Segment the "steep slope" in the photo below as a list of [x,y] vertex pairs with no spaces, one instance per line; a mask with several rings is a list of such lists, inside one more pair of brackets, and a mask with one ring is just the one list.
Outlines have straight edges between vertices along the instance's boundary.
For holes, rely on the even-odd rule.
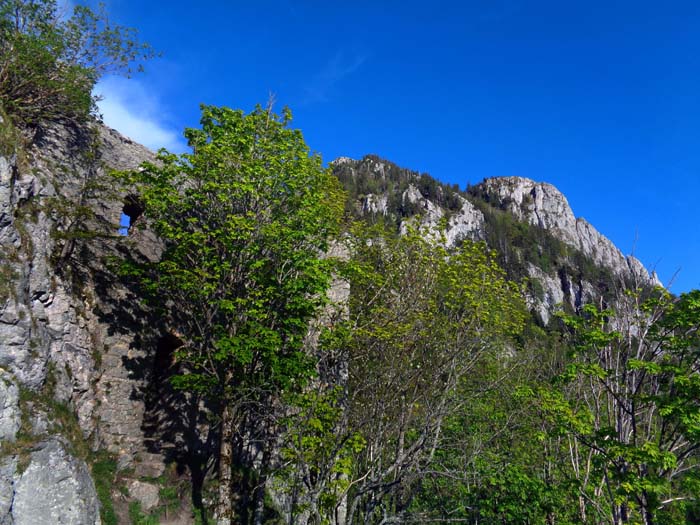
[[576,218],[564,195],[551,185],[517,177],[490,178],[462,193],[459,188],[441,183],[429,176],[401,168],[374,155],[369,155],[359,160],[341,158],[332,163],[333,170],[349,193],[348,207],[351,212],[368,220],[388,222],[402,232],[412,224],[430,229],[443,227],[446,244],[455,245],[464,239],[483,240],[498,252],[500,261],[513,280],[527,279],[531,309],[545,325],[558,304],[576,309],[586,302],[611,301],[615,290],[634,282],[645,285],[660,285],[654,273],[650,274],[636,258],[625,255],[583,218]]
[[646,271],[641,262],[633,256],[624,256],[620,250],[583,218],[576,218],[564,195],[551,184],[535,182],[529,179],[517,177],[488,178],[472,190],[472,194],[493,206],[508,211],[519,220],[547,231],[554,237],[582,252],[597,265],[609,268],[619,275],[645,275]]

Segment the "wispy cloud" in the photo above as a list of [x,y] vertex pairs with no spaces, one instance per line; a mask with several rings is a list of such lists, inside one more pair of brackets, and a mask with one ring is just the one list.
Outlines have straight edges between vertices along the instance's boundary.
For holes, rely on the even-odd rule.
[[348,57],[345,52],[340,51],[330,60],[325,65],[312,79],[309,84],[305,87],[305,103],[322,102],[327,100],[333,88],[342,80],[357,71],[364,63],[366,59],[365,55],[354,54]]
[[186,146],[179,132],[165,122],[163,105],[156,95],[149,91],[135,79],[127,79],[119,77],[107,77],[98,83],[94,92],[103,99],[98,102],[98,107],[105,123],[132,139],[154,150],[164,147],[172,152],[181,152],[186,150]]

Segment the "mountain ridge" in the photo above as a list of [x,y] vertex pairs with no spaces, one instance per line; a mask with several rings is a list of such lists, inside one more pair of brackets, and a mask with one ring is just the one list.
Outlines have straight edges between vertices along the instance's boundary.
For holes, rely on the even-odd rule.
[[[342,157],[331,162],[330,166],[349,194],[348,208],[358,217],[380,217],[396,225],[398,231],[404,231],[412,224],[428,229],[443,227],[447,246],[454,246],[464,239],[483,241],[500,253],[500,261],[515,280],[530,280],[528,302],[543,323],[547,324],[555,307],[561,304],[577,309],[587,302],[597,302],[607,294],[612,283],[578,270],[595,266],[608,270],[607,281],[633,282],[647,286],[661,286],[656,274],[648,271],[640,261],[630,254],[626,256],[606,237],[582,217],[576,217],[564,194],[551,184],[521,177],[491,177],[462,191],[458,187],[441,182],[427,174],[404,168],[371,153],[358,160]],[[513,241],[503,229],[528,230],[519,241],[539,240],[540,246],[549,246],[552,253],[535,254],[532,246],[523,246],[511,255]],[[507,220],[502,213],[508,214],[514,221],[507,225],[497,224]]]

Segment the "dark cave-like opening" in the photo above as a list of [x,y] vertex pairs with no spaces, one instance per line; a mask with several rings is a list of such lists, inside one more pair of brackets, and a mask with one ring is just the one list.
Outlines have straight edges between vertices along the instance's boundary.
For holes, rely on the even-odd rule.
[[153,372],[155,380],[166,378],[172,374],[171,368],[175,362],[174,352],[183,344],[182,339],[171,333],[167,333],[157,340],[156,349],[153,364]]
[[137,196],[130,195],[125,198],[123,207],[120,218],[119,234],[124,236],[128,235],[132,226],[144,212],[143,206]]

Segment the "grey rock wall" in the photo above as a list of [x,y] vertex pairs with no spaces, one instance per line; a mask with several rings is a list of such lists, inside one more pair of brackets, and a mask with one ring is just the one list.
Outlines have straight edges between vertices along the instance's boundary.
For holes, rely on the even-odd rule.
[[13,442],[20,427],[20,422],[21,416],[19,406],[19,390],[11,375],[5,372],[0,371],[0,442]]
[[30,455],[29,464],[20,472],[16,458],[0,462],[0,524],[16,525],[99,525],[100,521],[98,500],[94,485],[85,463],[71,456],[60,441],[53,439],[38,445]]
[[[140,454],[147,454],[141,429],[144,400],[137,394],[148,375],[128,366],[125,356],[138,363],[147,363],[149,350],[137,344],[138,324],[116,326],[129,293],[104,282],[105,257],[120,249],[141,250],[147,257],[157,245],[135,233],[129,240],[118,238],[119,221],[124,202],[123,191],[112,190],[108,170],[134,168],[154,155],[147,149],[102,126],[87,132],[56,125],[12,145],[4,143],[0,160],[0,442],[9,443],[16,437],[22,418],[19,396],[21,388],[33,395],[50,395],[76,412],[83,437],[93,449],[106,448],[119,456],[121,464],[133,464]],[[59,436],[50,413],[41,415],[33,407],[25,431],[35,436],[27,466],[20,468],[28,451],[14,449],[0,457],[0,524],[99,524],[98,503],[86,464],[71,455]],[[97,232],[88,244],[69,234],[79,228]],[[79,219],[82,207],[92,211]]]
[[490,198],[491,204],[509,211],[518,219],[540,227],[548,231],[557,238],[587,255],[597,264],[609,268],[619,275],[626,276],[635,273],[649,282],[656,278],[649,274],[642,264],[632,256],[626,256],[608,239],[583,218],[577,218],[564,195],[553,184],[541,183],[523,177],[498,177],[487,179],[479,185]]

